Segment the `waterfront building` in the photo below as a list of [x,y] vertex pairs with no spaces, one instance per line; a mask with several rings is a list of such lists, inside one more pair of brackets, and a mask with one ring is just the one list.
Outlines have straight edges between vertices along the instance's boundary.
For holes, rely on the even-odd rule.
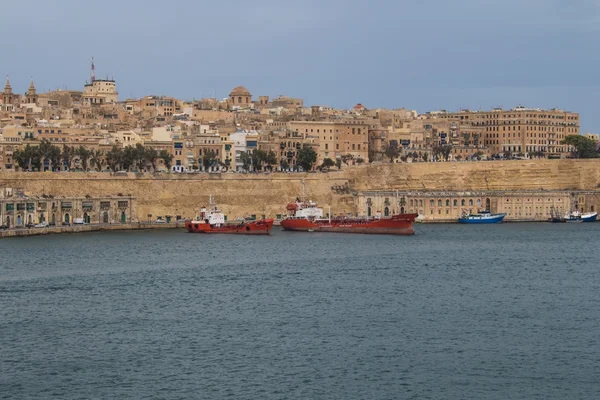
[[57,225],[71,224],[77,219],[89,224],[110,224],[135,222],[135,211],[134,207],[135,197],[130,196],[82,197],[62,197],[44,196],[40,197],[23,195],[9,188],[3,188],[0,192],[0,220],[2,224],[11,228],[44,222]]
[[356,193],[355,198],[356,211],[359,215],[373,216],[378,215],[385,216],[401,213],[416,213],[422,216],[424,221],[441,222],[455,222],[463,211],[476,213],[481,210],[488,210],[493,213],[506,213],[505,221],[547,221],[555,210],[563,214],[568,211],[577,210],[584,212],[596,212],[600,206],[600,192],[592,191],[562,191],[540,190],[538,191],[386,191],[363,191]]

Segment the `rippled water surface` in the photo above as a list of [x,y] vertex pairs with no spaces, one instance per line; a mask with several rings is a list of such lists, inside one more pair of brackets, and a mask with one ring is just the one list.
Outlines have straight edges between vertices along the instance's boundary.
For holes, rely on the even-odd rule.
[[508,224],[484,226],[417,225],[418,233],[412,237],[276,232],[270,237],[217,236],[190,234],[180,231],[99,233],[6,239],[0,240],[0,398],[47,399],[103,398],[398,399],[402,398],[485,399],[597,399],[600,392],[600,222],[595,224]]

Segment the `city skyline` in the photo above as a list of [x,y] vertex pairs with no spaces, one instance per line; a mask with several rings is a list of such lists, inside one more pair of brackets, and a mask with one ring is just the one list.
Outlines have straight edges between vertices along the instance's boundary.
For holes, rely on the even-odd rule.
[[[402,5],[384,1],[371,2],[368,6],[355,2],[306,2],[299,6],[268,1],[249,4],[238,2],[205,5],[182,0],[168,13],[154,2],[119,3],[107,0],[101,8],[85,8],[72,1],[63,1],[61,8],[35,1],[28,10],[13,3],[4,6],[5,20],[0,28],[3,37],[19,31],[18,40],[3,41],[0,48],[4,55],[0,73],[9,75],[15,92],[24,93],[33,77],[39,92],[62,87],[78,91],[89,78],[90,57],[95,55],[98,78],[115,77],[121,99],[151,95],[166,95],[184,99],[207,97],[224,98],[234,86],[243,85],[256,97],[260,95],[302,97],[307,105],[317,104],[349,109],[359,102],[370,108],[408,108],[423,112],[434,110],[510,108],[517,106],[564,109],[581,113],[581,132],[597,132],[600,121],[593,106],[599,101],[598,57],[590,50],[597,34],[598,6],[589,0],[572,3],[535,1],[523,4],[512,1],[462,2],[463,7],[432,1]],[[25,20],[31,28],[21,29]]]

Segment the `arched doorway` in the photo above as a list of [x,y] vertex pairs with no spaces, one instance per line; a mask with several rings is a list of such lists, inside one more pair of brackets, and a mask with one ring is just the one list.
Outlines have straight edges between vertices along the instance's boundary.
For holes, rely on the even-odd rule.
[[66,213],[64,217],[64,221],[66,224],[70,224],[70,217],[69,213]]
[[385,217],[389,216],[389,209],[390,208],[386,207],[384,209],[384,216],[387,216]]
[[109,212],[105,211],[103,213],[103,218],[102,222],[105,224],[108,224],[109,222],[109,218],[108,213]]
[[401,207],[400,212],[400,214],[404,214],[405,212],[405,208],[403,207]]
[[56,218],[55,214],[52,214],[51,221],[53,226],[54,225],[56,224]]
[[372,214],[371,207],[368,207],[367,212],[368,217],[371,217]]
[[10,216],[7,216],[6,220],[6,224],[10,229]]
[[488,210],[488,212],[491,208],[491,202],[489,198],[486,198],[486,210]]
[[16,225],[19,226],[22,224],[22,218],[20,214],[19,216],[18,214],[17,219]]
[[29,224],[33,223],[33,216],[34,215],[30,214],[28,216],[28,222]]
[[84,223],[89,224],[90,222],[90,216],[86,213],[88,212],[84,213],[83,217],[84,221]]
[[122,211],[121,216],[121,223],[125,224],[127,221],[126,215],[125,211]]

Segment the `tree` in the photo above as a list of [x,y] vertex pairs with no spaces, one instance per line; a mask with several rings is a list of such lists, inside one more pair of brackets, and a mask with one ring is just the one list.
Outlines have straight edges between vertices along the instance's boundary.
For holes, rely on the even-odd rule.
[[79,157],[83,170],[86,171],[88,170],[88,161],[91,156],[92,155],[90,150],[83,146],[80,146],[75,152]]
[[253,169],[255,171],[261,170],[263,162],[264,162],[268,154],[264,151],[259,149],[254,149],[250,155]]
[[356,160],[357,164],[359,164],[359,165],[363,163],[364,163],[365,160],[363,158],[359,157]]
[[325,158],[322,163],[320,167],[321,169],[326,168],[328,169],[334,166],[335,166],[336,163],[330,158]]
[[61,156],[63,163],[63,164],[67,170],[70,170],[72,164],[72,160],[74,155],[74,149],[71,147],[67,145],[66,144],[63,148]]
[[456,155],[455,159],[458,161],[461,161],[462,159],[462,155],[458,154],[460,155]]
[[476,159],[479,161],[481,161],[484,154],[482,151],[477,151],[475,154]]
[[159,155],[155,148],[146,148],[144,152],[144,157],[146,161],[146,162],[151,164],[153,169],[153,173],[157,171],[157,162],[159,158]]
[[251,155],[246,152],[241,152],[240,156],[240,160],[242,163],[242,167],[245,171],[249,171],[252,163]]
[[13,157],[17,165],[23,170],[30,170],[31,154],[31,147],[28,143],[23,149],[16,149],[13,154]]
[[277,164],[277,157],[275,152],[273,151],[269,151],[266,155],[264,162],[269,170],[272,171],[273,167],[272,166]]
[[115,145],[114,144],[112,148],[106,155],[106,161],[110,169],[115,172],[121,167],[123,160],[123,150]]
[[290,167],[288,160],[282,159],[280,163],[280,169],[283,170],[288,170]]
[[349,161],[353,160],[354,156],[351,154],[346,154],[341,156],[341,159],[344,164],[348,165]]
[[339,172],[340,169],[341,171],[342,162],[341,158],[336,158],[335,164]]
[[429,156],[427,152],[423,153],[422,157],[423,161],[427,162],[429,158]]
[[595,141],[580,135],[567,135],[561,143],[561,144],[565,144],[573,147],[572,155],[576,158],[596,158],[599,156],[598,151],[598,147]]
[[218,161],[215,156],[214,152],[210,151],[209,149],[205,149],[203,156],[199,159],[199,163],[203,165],[205,171],[207,171],[213,166],[218,163]]
[[174,157],[171,153],[166,150],[162,149],[159,154],[159,158],[162,159],[168,171],[170,172],[173,158]]
[[388,144],[385,150],[385,154],[390,160],[390,162],[392,162],[399,156],[400,152],[398,145],[398,142],[395,140],[391,140]]
[[507,159],[511,159],[512,157],[512,152],[509,150],[505,150],[503,153],[504,158]]
[[138,152],[135,147],[130,146],[126,146],[123,150],[121,161],[121,168],[126,171],[129,171],[132,166],[136,165],[136,162],[138,158]]
[[96,151],[92,151],[91,156],[90,163],[93,169],[97,171],[101,171],[102,166],[104,159],[104,154],[103,152],[99,150],[94,150]]
[[315,163],[317,158],[317,154],[313,147],[308,144],[304,144],[298,153],[298,158],[297,156],[298,164],[306,171],[310,171]]
[[434,158],[439,159],[440,157],[447,161],[449,160],[450,153],[451,155],[452,146],[448,145],[438,145],[433,147],[433,154]]
[[60,163],[61,159],[61,150],[58,146],[52,145],[51,149],[50,150],[50,156],[49,154],[51,165],[52,171],[54,171],[58,169],[60,171],[61,167]]

